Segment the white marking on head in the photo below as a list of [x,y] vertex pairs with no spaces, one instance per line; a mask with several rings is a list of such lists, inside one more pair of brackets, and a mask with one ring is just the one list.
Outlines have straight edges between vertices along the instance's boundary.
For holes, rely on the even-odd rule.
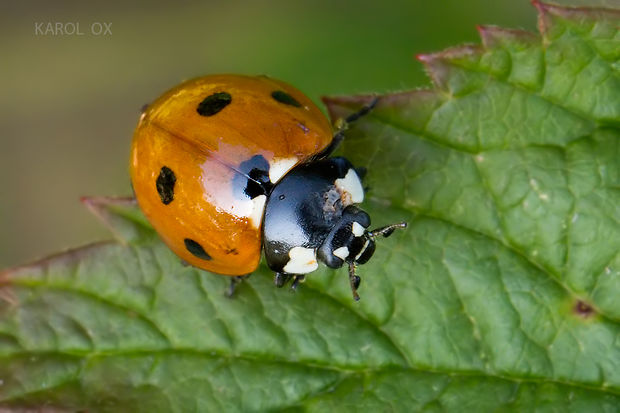
[[345,260],[349,255],[349,251],[348,247],[344,246],[342,246],[333,251],[333,255],[343,260]]
[[354,237],[359,237],[363,235],[365,231],[365,229],[362,225],[357,222],[354,221],[352,225],[352,233],[356,236]]
[[292,157],[290,158],[275,158],[270,162],[269,171],[269,178],[272,183],[276,183],[291,169],[298,163],[298,157]]
[[355,257],[355,261],[356,261],[360,258],[367,248],[370,242],[371,241],[367,239],[361,250],[357,256]]
[[361,203],[364,199],[364,190],[360,179],[357,174],[353,169],[349,169],[347,173],[344,178],[340,178],[335,180],[335,185],[343,194],[343,204],[346,206],[353,203]]
[[267,198],[266,195],[259,195],[252,199],[252,209],[248,217],[251,223],[254,227],[258,229],[260,228],[264,210],[265,203]]
[[314,249],[301,247],[298,246],[291,249],[288,254],[290,258],[289,262],[284,266],[283,271],[290,274],[305,274],[314,271],[318,268],[318,263],[316,257],[316,253]]

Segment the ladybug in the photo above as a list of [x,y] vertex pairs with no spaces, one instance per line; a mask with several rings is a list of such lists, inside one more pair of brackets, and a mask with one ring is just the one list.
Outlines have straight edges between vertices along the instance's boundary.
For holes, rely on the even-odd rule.
[[[357,301],[360,279],[356,274],[356,265],[366,263],[374,253],[376,236],[389,236],[397,228],[404,228],[407,223],[400,223],[369,231],[370,216],[356,205],[365,199],[360,170],[343,157],[329,157],[343,139],[343,126],[334,133],[330,123],[317,106],[301,92],[286,83],[263,76],[225,75],[206,76],[185,82],[164,94],[144,110],[134,134],[131,150],[130,173],[136,198],[145,215],[163,240],[182,260],[195,267],[219,274],[232,276],[231,293],[236,282],[256,270],[263,249],[268,266],[275,272],[275,283],[279,288],[291,280],[294,289],[307,273],[317,270],[319,260],[332,268],[340,268],[347,262],[353,296]],[[370,111],[374,103],[347,118],[344,126]]]

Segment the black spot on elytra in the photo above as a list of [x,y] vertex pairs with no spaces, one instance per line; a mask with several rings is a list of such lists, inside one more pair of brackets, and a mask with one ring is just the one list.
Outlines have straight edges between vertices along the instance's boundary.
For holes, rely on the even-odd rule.
[[174,188],[176,181],[176,177],[174,173],[171,169],[166,166],[163,166],[160,171],[159,175],[156,180],[156,188],[159,195],[163,204],[167,205],[171,203],[174,198]]
[[269,175],[269,164],[265,158],[261,155],[256,155],[251,158],[241,163],[239,167],[240,174],[236,174],[233,180],[233,188],[243,190],[238,195],[240,199],[249,197],[252,199],[261,195],[268,195],[274,185],[270,182]]
[[252,198],[263,194],[268,195],[271,191],[273,185],[269,179],[268,170],[266,171],[262,169],[252,169],[249,174],[252,179],[248,181],[245,193]]
[[198,258],[206,260],[211,260],[211,257],[198,242],[188,238],[185,238],[184,241],[186,249],[191,253]]
[[218,113],[231,103],[232,99],[231,95],[226,92],[217,92],[205,98],[198,106],[196,110],[202,116],[208,117],[214,115]]
[[575,305],[574,308],[574,312],[578,315],[585,318],[589,318],[593,316],[595,312],[594,308],[588,303],[584,301],[580,300],[578,300]]
[[271,93],[272,98],[273,98],[277,101],[284,104],[296,107],[301,107],[301,104],[293,97],[287,93],[281,90],[276,90]]

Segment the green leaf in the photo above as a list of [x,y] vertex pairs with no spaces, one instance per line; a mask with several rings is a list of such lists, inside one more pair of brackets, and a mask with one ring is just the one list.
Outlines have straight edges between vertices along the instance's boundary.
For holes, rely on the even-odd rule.
[[[95,244],[0,273],[0,405],[15,408],[50,406],[63,410],[118,411],[333,410],[460,411],[616,411],[620,403],[620,230],[620,12],[611,10],[566,8],[534,2],[539,11],[540,36],[496,27],[481,27],[482,46],[464,46],[421,57],[435,88],[383,96],[374,111],[351,127],[341,151],[355,164],[367,166],[368,199],[364,205],[377,226],[406,219],[410,227],[381,242],[372,261],[360,268],[362,301],[351,300],[346,271],[321,270],[312,274],[296,294],[273,288],[271,274],[264,266],[238,288],[235,299],[224,297],[229,279],[186,267],[161,243],[130,199],[88,199],[84,202],[111,227],[119,241]],[[325,99],[332,117],[343,117],[371,99],[363,96]]]

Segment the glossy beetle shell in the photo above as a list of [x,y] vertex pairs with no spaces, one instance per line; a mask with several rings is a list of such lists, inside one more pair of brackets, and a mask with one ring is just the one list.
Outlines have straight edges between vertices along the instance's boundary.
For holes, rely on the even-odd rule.
[[261,193],[256,182],[274,185],[291,169],[325,148],[332,141],[332,128],[324,115],[306,96],[288,84],[262,76],[214,75],[188,81],[169,91],[148,106],[140,119],[132,142],[130,173],[136,197],[144,213],[166,244],[180,257],[193,266],[225,275],[241,275],[251,273],[259,264],[262,242],[262,222],[264,206],[268,194]]

